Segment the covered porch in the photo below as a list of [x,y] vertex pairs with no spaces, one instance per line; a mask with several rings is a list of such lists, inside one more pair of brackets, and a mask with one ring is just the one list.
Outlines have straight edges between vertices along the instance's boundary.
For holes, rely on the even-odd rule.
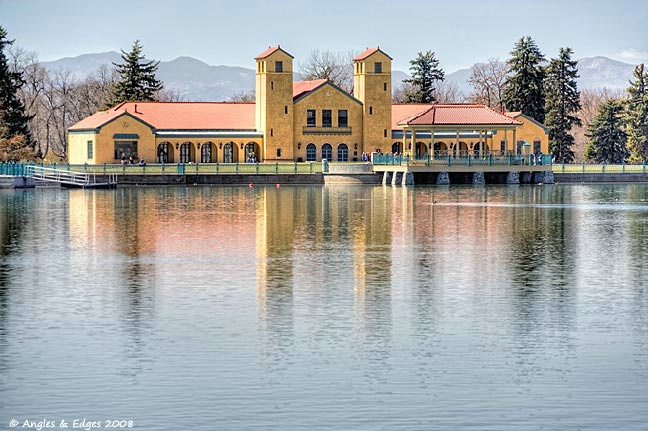
[[[397,122],[399,129],[392,132],[392,138],[400,140],[400,153],[407,155],[413,160],[458,159],[485,159],[489,157],[501,157],[524,155],[523,148],[517,145],[517,129],[522,123],[481,105],[467,104],[435,104],[415,115]],[[493,137],[499,132],[503,132],[498,136],[505,136],[500,142],[494,142]]]

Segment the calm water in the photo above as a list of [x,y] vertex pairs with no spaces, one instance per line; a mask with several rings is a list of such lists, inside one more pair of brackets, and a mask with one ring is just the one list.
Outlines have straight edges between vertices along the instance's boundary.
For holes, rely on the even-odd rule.
[[428,187],[255,187],[123,188],[105,191],[61,190],[0,191],[0,430],[9,429],[12,418],[25,430],[24,420],[51,421],[55,430],[61,422],[86,421],[126,420],[137,430],[647,430],[648,426],[648,189],[645,185]]

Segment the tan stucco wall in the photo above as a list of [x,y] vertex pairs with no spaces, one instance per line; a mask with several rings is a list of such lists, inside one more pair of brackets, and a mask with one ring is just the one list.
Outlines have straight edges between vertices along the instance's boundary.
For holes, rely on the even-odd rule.
[[[297,101],[294,106],[294,127],[295,159],[300,158],[306,161],[306,146],[312,142],[317,147],[317,160],[322,161],[322,146],[327,143],[333,147],[333,160],[336,160],[336,151],[339,145],[343,143],[349,147],[349,160],[352,161],[354,157],[360,158],[362,152],[363,132],[363,106],[348,95],[329,84],[325,84],[307,96]],[[338,127],[338,110],[347,110],[348,126],[352,133],[338,134],[334,133]],[[332,113],[332,126],[329,133],[323,133],[322,122],[322,113],[323,109],[330,109]],[[316,125],[313,129],[317,133],[308,133],[307,122],[307,112],[310,108],[316,111]],[[357,143],[358,149],[354,149]]]
[[[95,164],[97,157],[96,135],[92,132],[87,132],[83,133],[68,133],[68,162],[72,164]],[[89,159],[87,156],[87,145],[88,141],[93,141],[93,158]]]
[[[364,118],[364,141],[362,151],[372,152],[379,148],[384,152],[389,151],[391,143],[391,59],[379,50],[363,60],[354,62],[354,96],[363,102]],[[376,62],[380,62],[382,66],[382,73],[374,73]],[[387,132],[385,137],[385,129]]]
[[[527,141],[531,146],[531,151],[533,151],[533,141],[540,140],[541,152],[544,154],[549,154],[549,149],[548,136],[544,128],[527,117],[523,115],[518,115],[515,120],[523,123],[522,125],[517,127],[515,133],[515,141]],[[510,131],[505,134],[503,132],[499,132],[493,136],[493,142],[495,146],[495,149],[499,149],[501,141],[507,139],[507,151],[516,151],[517,145],[513,140],[513,133]]]
[[[257,60],[256,89],[256,118],[257,130],[264,132],[264,143],[261,156],[262,160],[292,161],[294,157],[293,147],[294,143],[293,134],[293,76],[292,58],[281,50],[277,50],[264,59]],[[283,66],[283,72],[275,72],[275,65],[277,61],[281,61]],[[281,158],[277,157],[277,148],[281,148]]]

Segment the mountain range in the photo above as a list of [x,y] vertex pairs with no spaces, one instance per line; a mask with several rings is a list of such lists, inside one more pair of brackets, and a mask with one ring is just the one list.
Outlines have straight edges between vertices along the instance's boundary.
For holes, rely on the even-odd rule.
[[[182,101],[225,101],[238,94],[253,92],[255,85],[255,69],[223,65],[213,66],[191,57],[179,57],[170,61],[160,61],[156,77],[163,82],[166,89],[177,92]],[[633,74],[634,65],[616,61],[606,57],[598,56],[577,60],[580,77],[578,81],[579,89],[589,89],[606,88],[614,90],[626,89]],[[76,78],[82,79],[95,73],[103,66],[113,67],[111,63],[122,63],[121,55],[116,52],[106,52],[62,58],[58,60],[40,63],[49,71],[66,71]],[[471,68],[457,70],[452,73],[446,73],[446,82],[453,84],[464,94],[468,94],[473,90],[467,80],[471,74]],[[404,71],[392,70],[392,86],[395,90],[409,75]],[[298,73],[295,79],[299,79]]]

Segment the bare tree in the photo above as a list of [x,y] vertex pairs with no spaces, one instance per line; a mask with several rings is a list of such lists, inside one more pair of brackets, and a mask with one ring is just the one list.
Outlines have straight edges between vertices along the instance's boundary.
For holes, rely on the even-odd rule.
[[407,103],[408,98],[408,94],[411,94],[415,89],[413,84],[404,82],[394,88],[392,92],[392,102],[397,103]]
[[434,93],[435,100],[440,103],[462,103],[467,99],[456,83],[454,82],[443,81],[439,83]]
[[306,59],[303,64],[300,64],[300,72],[305,80],[328,79],[334,84],[346,91],[351,92],[353,88],[353,59],[355,56],[353,52],[340,52],[313,50]]
[[229,100],[231,102],[254,102],[256,99],[255,95],[255,91],[239,91],[230,97]]
[[497,111],[504,109],[502,100],[507,76],[507,64],[496,59],[491,58],[485,63],[477,63],[471,67],[471,75],[467,81],[473,86],[474,91],[468,98],[471,102],[483,104]]
[[615,99],[620,100],[628,95],[621,89],[598,88],[600,89],[584,89],[580,91],[580,96],[581,108],[577,115],[582,120],[582,125],[573,129],[572,133],[575,141],[573,146],[574,156],[574,162],[581,162],[585,160],[584,154],[588,138],[585,136],[590,125],[598,113],[600,106],[610,100]]
[[[434,91],[434,98],[437,103],[461,103],[465,101],[466,97],[461,91],[456,83],[447,81],[444,81],[437,84],[437,88]],[[395,88],[392,94],[392,102],[397,103],[408,103],[408,95],[415,91],[415,85],[404,81],[400,86]]]

